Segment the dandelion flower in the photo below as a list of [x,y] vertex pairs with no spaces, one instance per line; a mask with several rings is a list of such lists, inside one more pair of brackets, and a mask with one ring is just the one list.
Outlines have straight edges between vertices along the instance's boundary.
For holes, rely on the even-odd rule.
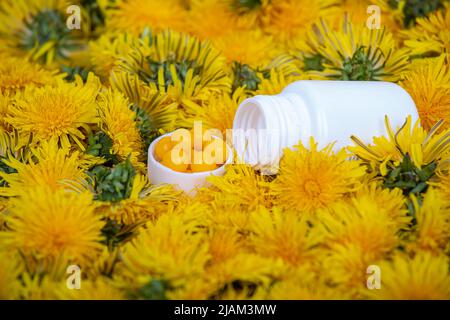
[[374,290],[370,291],[371,297],[375,298],[392,300],[396,299],[407,300],[423,300],[427,299],[434,300],[442,299],[447,300],[450,296],[450,281],[448,257],[441,255],[436,256],[426,252],[419,252],[412,258],[404,254],[399,253],[390,261],[385,261],[380,264],[382,284],[380,290]]
[[355,207],[361,210],[368,206],[375,206],[382,216],[388,221],[392,222],[393,231],[397,232],[409,230],[412,220],[411,216],[408,215],[406,206],[406,202],[401,189],[398,188],[390,189],[383,188],[379,183],[373,182],[364,185],[361,189],[356,192],[354,196],[350,200]]
[[325,245],[332,249],[336,246],[356,246],[360,247],[366,256],[372,259],[378,259],[394,248],[397,242],[397,230],[393,228],[394,221],[390,219],[387,212],[380,211],[379,204],[367,202],[362,203],[355,199],[357,201],[343,201],[336,204],[327,209],[319,211],[319,217],[318,224],[323,227]]
[[58,139],[62,147],[67,148],[71,148],[71,142],[74,142],[80,149],[85,150],[81,142],[86,137],[82,130],[89,131],[87,125],[98,123],[98,118],[96,112],[95,100],[99,89],[95,79],[91,78],[86,84],[82,84],[80,79],[74,84],[64,83],[60,82],[55,86],[47,86],[30,90],[16,100],[9,110],[9,115],[6,120],[23,135],[30,136],[35,144],[43,140]]
[[127,33],[108,33],[101,36],[97,39],[89,42],[88,51],[89,59],[95,73],[104,80],[107,81],[111,73],[120,62],[120,57],[124,56],[130,49],[130,47],[139,47],[140,43],[139,38]]
[[113,72],[110,81],[113,88],[123,93],[132,105],[131,108],[136,114],[136,125],[143,141],[145,153],[152,140],[161,134],[160,130],[167,131],[173,130],[178,116],[177,103],[170,99],[170,97],[163,95],[156,88],[151,89],[145,86],[136,78],[125,72]]
[[352,25],[348,20],[344,20],[341,28],[337,31],[332,31],[325,21],[321,20],[322,21],[314,26],[313,32],[309,36],[310,45],[313,52],[320,55],[323,59],[323,70],[309,72],[313,75],[320,76],[324,78],[346,80],[375,80],[396,81],[401,78],[408,66],[408,53],[403,49],[399,49],[393,35],[385,29],[369,29],[365,26]]
[[346,153],[343,149],[334,155],[332,151],[332,145],[329,145],[323,149],[319,150],[315,141],[311,138],[309,151],[303,144],[296,145],[294,150],[285,149],[284,154],[280,162],[280,167],[278,176],[273,182],[271,189],[272,193],[276,196],[275,203],[282,208],[290,209],[310,214],[314,213],[314,211],[321,208],[325,208],[341,199],[347,194],[356,190],[360,185],[358,179],[362,177],[364,173],[364,169],[358,161],[349,161]]
[[409,30],[406,30],[402,33],[406,40],[404,42],[405,46],[411,49],[411,54],[416,55],[433,55],[449,52],[450,48],[450,7],[448,4],[444,9],[430,14],[426,17],[418,18],[416,26]]
[[259,207],[259,206],[270,207],[272,203],[272,198],[270,194],[269,183],[268,178],[257,173],[251,166],[237,164],[227,166],[227,170],[224,176],[220,177],[216,176],[212,176],[207,179],[214,186],[209,192],[213,195],[216,203],[223,209],[220,210],[232,210],[233,208],[241,210],[253,210]]
[[132,189],[128,198],[119,201],[103,202],[96,211],[107,218],[126,225],[138,225],[144,222],[157,220],[160,215],[168,211],[169,205],[177,203],[179,199],[180,193],[173,189],[172,185],[164,185],[148,187],[146,177],[141,175],[137,175],[133,178]]
[[331,289],[325,282],[318,279],[314,270],[311,266],[307,264],[288,271],[284,279],[277,281],[270,289],[266,298],[276,300],[324,300],[349,299],[351,296],[345,291],[335,288]]
[[94,280],[84,280],[82,281],[80,289],[75,290],[67,288],[66,284],[59,286],[55,289],[55,294],[57,299],[66,300],[122,300],[125,298],[125,294],[118,289],[114,287],[111,280],[107,278],[99,277]]
[[45,265],[54,263],[60,259],[77,263],[84,264],[96,256],[100,247],[102,222],[99,217],[94,215],[95,207],[92,203],[92,195],[88,193],[78,194],[61,190],[53,190],[47,187],[40,187],[24,191],[19,197],[11,199],[10,216],[8,216],[8,230],[0,233],[1,242],[3,247],[20,250],[26,257],[33,257],[39,261],[43,261]]
[[[243,29],[243,27],[238,25],[237,17],[234,16],[230,9],[224,1],[216,0],[190,0],[190,8],[186,20],[186,29],[194,35],[203,40],[207,39],[211,40]],[[247,25],[246,29],[250,28]]]
[[[12,101],[12,100],[9,95],[10,94],[5,93],[5,94],[0,93],[0,136],[3,134],[7,133],[9,131],[9,127],[8,123],[4,120],[6,117],[8,113],[9,107]],[[0,145],[2,145],[1,142]],[[1,147],[0,150],[2,149]]]
[[448,160],[448,151],[450,147],[449,140],[450,133],[446,130],[439,132],[439,130],[442,126],[442,121],[435,124],[428,132],[420,126],[418,121],[412,128],[412,121],[410,115],[402,126],[394,131],[386,117],[385,122],[387,130],[387,136],[375,137],[372,145],[366,145],[356,137],[352,136],[355,146],[349,147],[349,150],[362,160],[367,167],[370,173],[375,177],[382,180],[385,187],[392,188],[400,187],[406,196],[408,193],[418,194],[426,191],[430,179],[434,177],[436,171]]
[[348,201],[342,201],[318,213],[317,222],[317,227],[323,230],[324,245],[321,257],[321,271],[329,282],[346,289],[354,297],[362,297],[366,288],[365,283],[367,276],[366,272],[367,267],[391,252],[397,245],[399,241],[394,221],[390,219],[386,212],[380,211],[380,206],[373,202],[355,203]]
[[343,16],[347,16],[351,20],[354,25],[362,26],[366,26],[368,22],[370,22],[369,18],[378,11],[370,11],[371,6],[378,6],[377,10],[380,10],[380,24],[387,27],[391,32],[396,31],[399,29],[394,16],[392,8],[390,6],[390,2],[394,2],[387,0],[338,0],[337,4],[337,8],[330,19],[338,25]]
[[203,300],[210,299],[211,293],[218,289],[214,281],[210,279],[206,274],[202,277],[192,279],[182,287],[173,288],[173,289],[167,292],[167,298],[173,300]]
[[206,90],[218,93],[223,90],[227,91],[228,81],[224,70],[225,64],[225,59],[207,42],[202,42],[195,38],[181,33],[165,31],[156,34],[149,43],[145,42],[145,46],[137,50],[133,50],[130,54],[122,58],[121,68],[132,75],[137,75],[140,80],[146,85],[159,90],[175,97],[194,97],[199,95]]
[[50,275],[40,276],[36,274],[31,274],[27,272],[23,272],[21,276],[23,285],[20,291],[20,298],[27,300],[55,300],[56,298],[55,290],[59,283]]
[[271,36],[264,35],[261,30],[256,29],[254,30],[249,30],[230,32],[213,40],[212,42],[215,47],[226,56],[229,62],[236,61],[242,64],[247,64],[254,67],[267,65],[279,53]]
[[202,121],[202,125],[207,128],[220,130],[225,138],[227,129],[232,129],[234,117],[238,107],[243,100],[247,97],[244,92],[243,88],[239,88],[230,95],[229,93],[224,93],[220,95],[215,95],[202,106],[196,106],[191,110],[196,114],[195,121]]
[[250,28],[254,28],[259,27],[262,23],[262,19],[265,13],[266,13],[271,2],[270,0],[248,0],[243,1],[239,0],[219,0],[227,6],[237,21],[237,24],[240,26],[244,25]]
[[228,259],[222,263],[213,265],[207,269],[207,273],[216,283],[219,290],[214,294],[215,298],[221,299],[230,295],[236,294],[236,291],[246,290],[257,287],[268,288],[271,283],[280,277],[286,271],[286,267],[281,260],[271,259],[252,253],[241,252],[232,258]]
[[22,271],[22,267],[16,254],[8,251],[9,250],[0,250],[0,258],[2,262],[0,269],[0,299],[3,300],[11,299],[15,299],[19,298],[19,296],[21,285],[19,278]]
[[66,12],[67,5],[66,1],[60,0],[38,0],[31,2],[23,0],[16,1],[2,1],[0,5],[0,31],[4,45],[4,51],[14,55],[30,57],[34,61],[39,61],[51,65],[56,61],[68,58],[73,51],[80,47],[81,39],[85,35],[85,30],[70,30],[66,25]]
[[278,39],[281,44],[287,44],[294,38],[303,35],[306,31],[319,17],[331,14],[335,8],[336,1],[332,0],[319,0],[314,2],[303,0],[274,0],[267,7],[265,13],[262,17],[262,25],[264,30]]
[[264,94],[279,94],[283,88],[282,86],[299,79],[300,71],[294,58],[288,54],[281,54],[275,58],[269,63],[265,65],[260,65],[255,67],[237,62],[233,62],[231,66],[232,78],[232,90],[233,92],[242,87],[247,95]]
[[31,150],[34,160],[32,158],[27,164],[11,157],[2,161],[15,171],[13,173],[5,174],[0,173],[0,175],[7,183],[7,187],[0,189],[0,195],[7,196],[14,196],[22,193],[23,191],[45,186],[53,190],[62,189],[68,189],[67,183],[71,181],[81,181],[87,177],[84,172],[87,168],[88,164],[80,158],[79,152],[71,152],[60,148],[54,143],[44,143],[37,149]]
[[2,60],[2,64],[0,64],[0,92],[4,94],[13,94],[21,91],[28,87],[41,87],[45,85],[54,85],[58,80],[63,78],[63,74],[58,74],[58,70],[46,70],[38,64],[29,62],[26,59],[14,57],[6,56]]
[[209,258],[208,251],[208,245],[204,240],[204,236],[200,233],[195,233],[189,232],[196,222],[180,218],[174,219],[167,215],[164,215],[153,225],[142,231],[136,239],[124,246],[124,250],[123,259],[125,267],[124,274],[127,274],[134,279],[136,274],[149,276],[155,278],[170,281],[175,285],[187,279],[201,275]]
[[136,164],[139,157],[143,149],[141,137],[135,123],[136,113],[130,109],[130,104],[126,98],[118,91],[109,90],[104,94],[100,94],[99,98],[98,107],[100,118],[101,119],[100,126],[108,135],[113,140],[112,150],[113,154],[117,155],[120,161],[124,160],[129,156],[132,164]]
[[209,236],[209,251],[211,255],[211,264],[221,263],[235,256],[244,250],[244,243],[236,230],[225,228],[221,226],[216,226],[214,229],[213,227]]
[[169,28],[176,30],[182,30],[185,23],[185,10],[179,0],[154,0],[150,1],[144,0],[120,0],[106,10],[106,28],[112,30],[130,32],[138,36],[146,27],[150,27],[154,31],[160,31]]
[[405,79],[399,84],[411,95],[417,107],[420,117],[422,126],[429,131],[433,125],[440,120],[445,120],[442,129],[448,128],[450,120],[450,68],[445,61],[445,55],[442,55],[435,59],[426,59],[424,62],[420,63],[405,75]]
[[276,68],[272,68],[269,73],[268,76],[263,78],[256,91],[257,94],[272,95],[281,93],[284,88],[289,84],[296,80],[300,80],[299,72],[296,70],[291,73],[287,73],[282,70],[277,70]]
[[296,214],[289,212],[284,212],[275,207],[271,212],[266,209],[262,209],[251,214],[251,231],[250,241],[256,252],[263,256],[274,258],[280,258],[290,265],[297,266],[309,262],[315,258],[315,248],[321,241],[320,233],[315,233],[310,227],[307,220]]
[[426,193],[420,206],[416,198],[414,198],[415,211],[417,223],[417,239],[411,244],[414,248],[439,253],[440,249],[444,251],[450,240],[449,234],[450,228],[450,208],[448,203],[443,196],[442,193],[430,188]]
[[443,8],[444,2],[447,0],[418,1],[410,0],[406,0],[388,1],[384,0],[384,2],[388,2],[390,10],[397,21],[398,24],[405,28],[405,29],[415,25],[417,23],[417,19],[426,17],[435,12]]

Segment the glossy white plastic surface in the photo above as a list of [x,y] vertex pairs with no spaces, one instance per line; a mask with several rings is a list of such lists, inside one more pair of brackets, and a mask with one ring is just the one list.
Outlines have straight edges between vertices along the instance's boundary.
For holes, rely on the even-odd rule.
[[[326,81],[304,80],[295,82],[289,85],[279,95],[260,95],[244,100],[239,107],[234,119],[233,128],[234,132],[233,137],[235,149],[239,158],[245,162],[260,168],[268,167],[273,168],[277,166],[280,157],[284,148],[293,146],[301,141],[307,146],[312,135],[321,147],[334,142],[334,151],[351,144],[350,136],[355,135],[367,143],[371,142],[373,137],[386,134],[384,119],[387,114],[393,128],[401,126],[409,114],[415,122],[418,118],[418,113],[414,102],[408,93],[402,88],[394,83],[373,81]],[[257,135],[248,131],[258,131]],[[243,135],[242,131],[248,132]]]

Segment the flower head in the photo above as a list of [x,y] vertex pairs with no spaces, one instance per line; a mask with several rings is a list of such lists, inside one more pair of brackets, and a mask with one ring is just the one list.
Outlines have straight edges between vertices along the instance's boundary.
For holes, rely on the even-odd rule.
[[313,30],[309,35],[309,39],[311,50],[314,54],[318,54],[323,58],[322,66],[317,70],[310,71],[311,75],[319,76],[330,79],[351,80],[378,80],[395,81],[399,79],[408,66],[408,55],[406,51],[398,48],[397,44],[392,34],[385,29],[370,29],[365,26],[357,25],[352,25],[348,20],[344,20],[341,28],[337,31],[333,31],[325,21],[321,20],[320,23],[315,24]]
[[4,300],[11,299],[18,299],[21,287],[21,283],[19,277],[23,269],[17,254],[8,250],[4,250],[0,249],[0,257],[2,261],[0,268],[0,299]]
[[123,94],[118,91],[112,90],[108,90],[105,94],[100,94],[98,108],[101,121],[100,126],[108,135],[112,140],[113,144],[111,150],[113,154],[117,155],[120,161],[124,160],[129,157],[132,163],[136,164],[139,157],[143,151],[142,140],[136,125],[136,113],[130,108],[130,104]]
[[138,35],[146,28],[150,26],[155,31],[160,31],[169,28],[177,30],[181,30],[186,22],[184,21],[186,13],[179,0],[154,0],[150,1],[144,0],[120,0],[106,10],[106,29],[129,32]]
[[95,101],[99,89],[97,81],[92,76],[86,84],[83,85],[80,78],[75,84],[59,82],[56,86],[45,86],[41,88],[34,88],[27,91],[21,96],[16,99],[14,104],[10,108],[8,112],[9,115],[6,120],[22,134],[30,137],[35,145],[44,140],[57,139],[63,148],[70,148],[73,143],[83,151],[84,147],[81,142],[85,137],[83,130],[88,131],[87,125],[98,123]]
[[4,94],[13,94],[21,91],[29,87],[41,87],[45,85],[52,85],[63,78],[64,74],[58,74],[58,70],[47,70],[36,63],[32,63],[25,59],[14,57],[6,56],[2,58],[2,62],[0,65],[0,92]]
[[412,121],[409,115],[406,121],[397,131],[393,130],[387,118],[385,120],[387,131],[387,136],[375,137],[373,145],[366,145],[356,137],[352,136],[352,139],[357,146],[349,147],[350,151],[364,162],[372,176],[382,180],[387,188],[401,188],[406,196],[411,193],[418,194],[426,191],[430,179],[434,177],[436,172],[447,162],[450,148],[450,132],[446,130],[438,132],[442,125],[442,121],[435,124],[427,134],[426,130],[419,126],[419,121],[412,128]]
[[329,15],[335,8],[333,5],[337,2],[333,0],[320,0],[312,2],[305,0],[274,0],[267,7],[265,13],[262,17],[262,23],[264,30],[278,39],[281,44],[287,44],[294,38],[305,34],[307,30],[319,17]]
[[259,174],[251,166],[245,165],[238,164],[227,166],[226,174],[222,177],[216,176],[211,176],[207,179],[213,186],[212,190],[207,191],[213,196],[215,204],[223,210],[229,211],[233,209],[244,210],[253,210],[261,206],[270,207],[272,202],[272,198],[270,194],[269,183],[268,178]]
[[391,261],[385,261],[380,264],[382,279],[382,283],[381,290],[373,290],[370,292],[372,297],[383,299],[420,300],[429,299],[433,300],[442,299],[448,300],[450,296],[450,285],[449,264],[448,257],[441,255],[436,256],[426,252],[419,252],[413,258],[401,253],[396,254]]
[[233,14],[226,2],[219,0],[191,0],[190,3],[191,10],[189,10],[186,22],[186,28],[191,33],[201,39],[207,39],[212,40],[227,34],[231,34],[236,31],[248,29],[251,27],[248,25],[238,23],[237,16]]
[[403,34],[406,39],[404,42],[407,47],[411,49],[411,54],[419,55],[432,54],[441,54],[450,51],[450,6],[446,5],[444,9],[431,13],[425,17],[418,18],[416,26],[409,30],[405,30]]
[[[138,237],[131,242],[126,244],[123,257],[124,265],[123,275],[131,278],[136,285],[140,286],[150,278],[169,281],[175,286],[183,284],[187,279],[196,277],[202,274],[209,258],[208,249],[208,245],[204,240],[204,234],[197,232],[192,232],[195,228],[198,221],[185,219],[181,217],[175,219],[166,214],[160,218],[157,222],[141,232]],[[136,279],[136,274],[142,275],[141,279]]]
[[19,197],[11,199],[10,216],[8,216],[8,230],[0,232],[1,246],[13,249],[18,249],[27,257],[33,258],[43,262],[45,267],[61,261],[72,261],[76,263],[84,264],[96,256],[100,247],[102,222],[99,217],[94,214],[95,207],[92,202],[92,195],[88,193],[78,194],[64,190],[53,190],[47,187],[40,187],[32,189],[24,190]]
[[328,145],[324,149],[319,150],[315,141],[311,138],[309,150],[301,143],[292,150],[286,148],[280,163],[280,168],[278,176],[273,182],[271,188],[272,192],[276,197],[275,203],[283,208],[292,209],[307,213],[314,213],[316,209],[324,208],[338,201],[347,194],[356,190],[360,185],[359,178],[363,176],[364,170],[358,161],[351,161],[347,160],[348,155],[343,149],[334,155],[332,151],[332,145]]
[[347,289],[356,297],[360,297],[366,289],[365,285],[367,267],[391,252],[397,245],[399,241],[396,224],[382,208],[374,202],[360,202],[357,197],[353,201],[342,201],[325,210],[319,212],[317,220],[318,228],[323,230],[324,244],[323,251],[321,256],[322,266],[321,270],[330,282]]
[[31,2],[23,0],[16,1],[2,1],[0,5],[0,33],[2,34],[4,50],[14,55],[25,56],[29,57],[35,61],[43,62],[49,65],[56,61],[68,58],[73,51],[80,47],[81,39],[86,32],[83,25],[82,30],[70,30],[66,25],[66,17],[65,13],[67,6],[66,1],[62,0],[38,0]]
[[9,174],[0,172],[0,177],[2,177],[6,183],[6,187],[0,188],[0,195],[7,196],[16,196],[27,190],[44,186],[53,190],[62,189],[67,189],[69,184],[74,181],[83,181],[86,177],[85,171],[89,164],[81,158],[79,152],[70,152],[66,149],[59,148],[54,141],[47,143],[43,143],[39,148],[30,150],[33,157],[27,162],[23,162],[13,157],[3,160],[3,163],[13,170]]
[[317,247],[321,240],[320,233],[315,232],[309,225],[306,219],[294,213],[288,212],[284,212],[278,208],[275,208],[271,211],[262,208],[251,215],[250,233],[251,231],[250,241],[255,251],[261,255],[273,258],[281,258],[288,264],[296,266],[310,262],[316,257],[314,248]]
[[243,64],[247,64],[254,67],[260,66],[264,66],[270,63],[271,60],[275,58],[279,51],[277,49],[271,36],[267,36],[258,29],[253,30],[248,30],[229,32],[226,34],[213,40],[213,45],[226,56],[229,62],[235,61]]
[[[415,212],[417,223],[417,233],[415,241],[410,245],[415,249],[426,250],[437,253],[441,250],[444,250],[450,241],[449,233],[450,229],[450,208],[449,204],[442,193],[434,189],[429,189],[419,205],[418,199],[414,197]],[[442,187],[442,184],[437,184]]]
[[417,107],[421,119],[421,123],[426,130],[430,130],[432,126],[440,120],[445,121],[441,129],[449,128],[450,118],[450,68],[444,54],[439,57],[427,59],[424,61],[416,64],[411,71],[406,74],[404,79],[400,84],[412,97]]

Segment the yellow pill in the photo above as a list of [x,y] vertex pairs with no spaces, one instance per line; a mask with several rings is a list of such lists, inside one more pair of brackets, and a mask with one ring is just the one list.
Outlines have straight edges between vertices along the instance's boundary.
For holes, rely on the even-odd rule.
[[208,144],[205,148],[203,152],[203,160],[204,162],[209,164],[213,163],[219,165],[221,165],[226,162],[226,161],[228,157],[228,149],[226,144],[223,140],[219,139],[214,139],[213,141]]
[[191,141],[192,145],[191,147],[195,150],[200,151],[203,149],[205,141],[203,136],[204,136],[205,129],[199,130],[190,129]]
[[173,143],[170,137],[168,135],[160,140],[159,140],[155,147],[154,153],[157,160],[160,161],[163,159],[164,155],[172,149],[173,145]]
[[184,160],[182,156],[176,155],[177,154],[172,152],[168,152],[166,153],[165,153],[161,162],[161,164],[175,171],[181,172],[185,172],[188,169],[189,163],[185,163],[187,162],[182,160]]

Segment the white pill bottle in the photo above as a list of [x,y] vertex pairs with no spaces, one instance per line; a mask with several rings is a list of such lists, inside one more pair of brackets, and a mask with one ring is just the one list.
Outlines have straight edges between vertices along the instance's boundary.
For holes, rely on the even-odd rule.
[[334,151],[351,144],[350,136],[354,135],[360,138],[363,142],[370,143],[373,137],[387,134],[384,120],[386,115],[394,129],[401,126],[409,114],[414,122],[418,119],[418,113],[414,102],[408,93],[402,88],[394,83],[373,81],[331,81],[303,80],[289,84],[279,95],[258,95],[243,101],[236,112],[233,125],[233,143],[239,160],[252,165],[256,168],[271,173],[276,172],[283,148],[295,146],[300,140],[308,148],[311,135],[321,148],[334,141]]

